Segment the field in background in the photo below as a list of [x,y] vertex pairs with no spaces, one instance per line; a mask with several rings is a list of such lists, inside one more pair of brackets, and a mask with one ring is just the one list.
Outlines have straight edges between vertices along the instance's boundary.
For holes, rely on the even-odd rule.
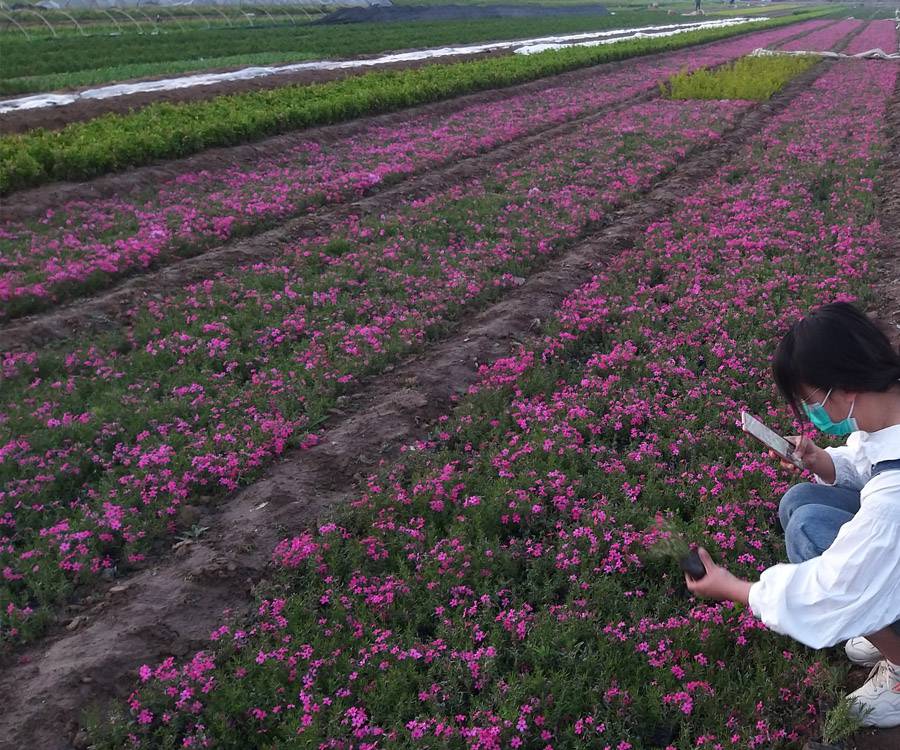
[[[613,8],[615,16],[568,16],[534,18],[380,24],[312,25],[292,7],[273,7],[269,15],[249,8],[247,16],[225,6],[218,11],[231,17],[227,23],[210,15],[207,21],[191,21],[187,10],[172,19],[149,23],[134,12],[135,24],[122,17],[120,27],[97,27],[97,11],[90,11],[90,36],[82,36],[66,18],[53,11],[41,12],[60,31],[53,37],[37,18],[30,18],[29,39],[7,22],[0,36],[5,53],[0,58],[0,96],[95,85],[138,78],[231,67],[292,62],[316,59],[343,59],[395,50],[469,43],[636,26],[690,22],[696,19],[680,15],[687,7],[685,3],[672,4],[680,14],[669,15],[670,5],[651,10],[645,5]],[[752,8],[752,12],[785,13],[795,9],[793,3]]]
[[597,46],[574,46],[527,55],[503,54],[452,64],[426,65],[416,69],[378,70],[319,85],[285,86],[259,92],[252,84],[247,92],[178,104],[154,103],[133,112],[95,117],[49,132],[39,129],[19,135],[0,136],[0,195],[53,181],[83,179],[151,163],[156,160],[190,155],[211,147],[236,145],[271,135],[440,100],[472,92],[516,84],[591,65],[667,51],[736,36],[747,36],[762,29],[786,27],[798,20],[821,19],[827,10],[754,21],[718,28],[697,28],[678,35],[627,39]]
[[172,31],[156,36],[142,36],[138,45],[134,35],[83,37],[69,35],[64,38],[32,40],[3,38],[4,54],[0,60],[0,92],[8,94],[44,91],[77,86],[95,85],[129,79],[239,66],[294,62],[317,59],[344,59],[396,50],[478,42],[672,22],[664,13],[647,11],[613,16],[563,17],[556,19],[486,19],[475,22],[444,22],[401,24],[358,24],[335,26],[292,25],[272,27],[199,29],[187,31]]

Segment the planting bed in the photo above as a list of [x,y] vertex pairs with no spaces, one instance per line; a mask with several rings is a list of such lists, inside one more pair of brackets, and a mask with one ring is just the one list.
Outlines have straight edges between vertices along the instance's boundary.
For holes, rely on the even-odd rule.
[[[5,427],[18,437],[4,464],[11,503],[27,497],[33,512],[17,512],[11,532],[22,565],[11,568],[7,578],[26,600],[57,597],[67,581],[101,573],[123,557],[134,563],[144,558],[146,533],[154,535],[176,519],[179,504],[193,492],[235,488],[241,477],[303,435],[333,402],[333,393],[380,364],[426,342],[464,307],[514,285],[543,257],[574,238],[644,188],[694,146],[715,137],[746,105],[742,103],[652,102],[617,111],[506,164],[495,164],[492,176],[465,182],[416,201],[392,213],[334,223],[321,236],[294,244],[273,259],[238,268],[146,305],[121,334],[55,352],[20,353],[6,370]],[[128,416],[117,413],[127,403]]]
[[[30,40],[0,31],[5,54],[0,63],[0,93],[7,96],[97,85],[125,80],[221,68],[327,59],[351,59],[393,51],[521,38],[673,22],[664,11],[641,9],[611,16],[588,14],[565,18],[482,19],[479,23],[453,22],[414,22],[323,27],[305,23],[275,27],[169,30],[165,33],[137,38],[128,34],[102,34],[82,38],[74,34]],[[689,22],[694,19],[677,17],[674,22]]]
[[[690,601],[675,565],[644,555],[660,513],[748,577],[785,556],[773,513],[788,480],[736,431],[734,415],[745,407],[789,428],[766,371],[772,344],[790,321],[826,298],[874,302],[871,264],[894,226],[896,147],[884,125],[900,116],[898,65],[880,62],[791,63],[765,92],[740,80],[778,63],[756,63],[681,82],[678,101],[658,98],[658,83],[684,66],[715,65],[801,33],[789,28],[571,77],[468,103],[455,114],[435,108],[359,128],[298,138],[287,150],[214,170],[184,169],[150,191],[61,202],[51,215],[19,216],[3,230],[8,317],[104,289],[123,275],[147,270],[142,291],[106,313],[116,290],[45,315],[87,329],[65,342],[34,343],[42,318],[8,326],[0,414],[0,636],[2,640],[0,747],[268,747],[791,748],[814,735],[848,675],[840,660],[776,636],[741,608]],[[837,48],[885,36],[873,23],[816,23],[801,49]],[[736,98],[690,99],[719,85]],[[236,241],[297,215],[286,228]],[[91,721],[79,712],[96,699],[102,709]]]
[[833,49],[850,35],[858,33],[866,27],[867,22],[854,19],[847,19],[824,27],[805,36],[791,40],[778,48],[784,51],[827,51]]
[[896,22],[889,20],[875,20],[870,22],[864,30],[852,40],[844,51],[848,54],[856,54],[875,49],[880,49],[887,53],[897,52],[900,47],[898,47],[898,32],[896,28]]
[[[131,94],[127,96],[93,100],[83,99],[61,107],[46,107],[34,110],[25,109],[3,113],[0,117],[0,134],[23,133],[36,128],[56,130],[72,123],[85,121],[108,114],[125,114],[155,103],[174,103],[189,102],[252,91],[261,91],[283,87],[322,83],[358,75],[363,71],[351,69],[337,70],[309,70],[251,79],[226,81],[206,86]],[[450,63],[493,57],[509,53],[503,50],[475,55],[453,56],[443,58],[441,62]],[[381,69],[386,70],[414,69],[434,63],[428,60],[384,64]],[[224,72],[234,68],[224,64],[206,69],[205,72]]]

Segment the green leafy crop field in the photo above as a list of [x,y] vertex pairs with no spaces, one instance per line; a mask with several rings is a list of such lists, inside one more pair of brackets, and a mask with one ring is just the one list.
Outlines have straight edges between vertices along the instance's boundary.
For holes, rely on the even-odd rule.
[[18,94],[113,82],[133,78],[180,73],[240,65],[267,64],[327,58],[349,58],[396,50],[608,29],[654,24],[687,22],[694,19],[668,16],[664,11],[642,10],[603,16],[562,16],[557,18],[485,19],[457,21],[322,26],[316,25],[171,30],[159,35],[71,36],[26,39],[22,35],[2,34],[3,53],[0,57],[0,94]]

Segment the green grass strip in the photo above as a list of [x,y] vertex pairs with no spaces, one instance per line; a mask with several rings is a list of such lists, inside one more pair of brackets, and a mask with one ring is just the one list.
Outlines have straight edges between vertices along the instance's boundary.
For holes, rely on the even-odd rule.
[[713,70],[701,68],[692,72],[684,71],[674,75],[660,85],[662,96],[671,99],[701,99],[714,100],[733,99],[762,101],[768,99],[789,81],[818,62],[820,58],[813,55],[796,56],[780,55],[763,57],[744,57]]
[[752,23],[736,28],[702,30],[659,39],[639,39],[601,47],[574,47],[527,56],[511,56],[407,70],[374,72],[322,84],[296,86],[217,97],[210,100],[180,104],[158,103],[125,115],[110,114],[53,131],[38,130],[0,138],[0,194],[59,180],[83,180],[160,160],[187,156],[212,147],[232,146],[268,136],[442,100],[477,91],[513,85],[591,65],[680,48],[825,15],[828,11],[816,12]]

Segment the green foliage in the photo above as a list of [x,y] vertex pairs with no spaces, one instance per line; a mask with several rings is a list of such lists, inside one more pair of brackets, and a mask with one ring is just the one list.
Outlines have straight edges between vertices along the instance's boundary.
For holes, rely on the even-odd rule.
[[70,125],[58,131],[39,130],[0,138],[0,194],[58,180],[82,180],[160,160],[187,156],[211,147],[230,146],[272,135],[441,100],[484,89],[505,87],[587,66],[688,46],[797,21],[797,17],[748,24],[739,28],[702,30],[659,39],[641,39],[600,47],[574,47],[526,56],[508,56],[453,64],[431,65],[424,68],[374,72],[323,84],[297,86],[218,97],[211,100],[181,104],[158,103],[126,115],[112,114]]
[[769,98],[793,78],[813,66],[820,59],[813,55],[793,56],[789,54],[775,56],[745,57],[715,69],[702,68],[693,72],[682,71],[660,84],[662,95],[671,99],[733,99],[763,101]]
[[3,53],[0,57],[0,93],[7,94],[43,91],[66,86],[100,84],[133,77],[216,68],[228,65],[261,64],[377,54],[383,51],[563,33],[591,31],[674,21],[662,11],[643,11],[605,16],[592,15],[551,18],[487,19],[437,22],[378,23],[326,26],[306,24],[247,28],[246,22],[232,28],[190,28],[180,31],[170,26],[164,33],[137,37],[133,34],[49,37],[27,40],[20,34],[2,34]]
[[[861,719],[852,709],[852,705],[850,701],[841,698],[827,714],[822,731],[823,741],[829,744],[835,744],[846,740],[862,727]],[[872,709],[867,709],[866,713],[870,713]]]
[[15,186],[33,184],[41,180],[46,171],[29,151],[20,148],[13,142],[0,140],[0,180],[0,195],[11,191]]

